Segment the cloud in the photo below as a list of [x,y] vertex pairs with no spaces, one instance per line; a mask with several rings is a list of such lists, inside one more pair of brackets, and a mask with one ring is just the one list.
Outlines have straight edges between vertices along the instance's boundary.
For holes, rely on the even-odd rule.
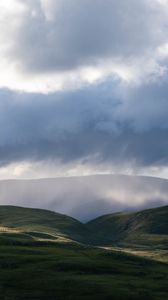
[[0,200],[0,204],[6,204],[33,207],[38,207],[45,208],[70,215],[83,221],[86,221],[103,214],[108,214],[115,211],[130,210],[139,210],[144,208],[161,206],[168,204],[167,196],[168,190],[168,184],[167,180],[145,177],[107,175],[92,176],[50,179],[34,180],[14,180],[0,181],[0,192],[1,196]]
[[[63,0],[59,1],[25,1],[27,8],[26,18],[22,22],[22,26],[19,28],[11,54],[14,54],[14,58],[19,60],[24,67],[32,72],[38,72],[59,71],[73,69],[86,65],[92,65],[102,58],[108,57],[121,58],[140,55],[142,51],[146,52],[158,46],[164,39],[163,32],[158,30],[157,25],[164,25],[164,22],[154,6],[151,1],[136,1],[130,0],[126,2],[109,0],[111,1],[96,0],[91,3],[89,0],[81,1],[75,0],[67,1]],[[22,39],[22,43],[18,42]]]
[[[143,0],[139,1],[131,0],[124,1],[120,0],[116,1],[112,0],[105,1],[101,0],[88,1],[70,0],[25,0],[24,2],[19,0],[13,0],[13,5],[6,0],[2,0],[0,18],[1,18],[0,27],[2,34],[0,38],[0,52],[1,58],[0,67],[0,71],[3,75],[0,83],[1,87],[5,87],[32,92],[46,92],[84,85],[102,79],[111,75],[119,76],[123,80],[133,81],[147,73],[158,72],[160,64],[160,60],[165,54],[165,46],[167,43],[167,5],[165,2],[156,0]],[[142,70],[140,63],[143,60],[146,67]]]
[[[101,89],[91,88],[69,92],[63,92],[47,96],[39,94],[34,94],[30,95],[13,93],[8,91],[1,91],[0,100],[0,130],[1,138],[0,142],[1,164],[6,164],[17,160],[32,159],[38,159],[59,158],[66,161],[78,159],[97,152],[96,148],[99,143],[99,136],[101,139],[101,126],[103,132],[106,126],[113,127],[113,121],[110,120],[111,114],[108,110],[111,100],[109,101],[111,86],[109,90],[103,85]],[[91,141],[94,137],[95,144]],[[114,122],[114,131],[116,126]]]
[[129,85],[122,85],[119,90],[120,95],[120,99],[122,99],[122,104],[119,108],[116,118],[118,118],[118,121],[129,123],[130,126],[138,133],[151,130],[161,130],[166,131],[168,128],[167,112],[168,110],[168,74],[167,71],[164,75],[159,78],[152,79],[140,85],[136,85],[132,86],[128,84]]
[[168,150],[167,139],[168,135],[167,106],[167,75],[160,83],[152,82],[143,87],[139,86],[135,88],[121,87],[120,82],[112,81],[102,83],[73,91],[67,91],[54,93],[49,95],[17,93],[1,89],[0,96],[0,163],[2,167],[18,162],[24,162],[57,161],[57,164],[68,165],[72,167],[72,164],[91,166],[95,169],[95,166],[103,165],[111,170],[116,168],[121,169],[121,166],[129,167],[133,169],[151,167],[162,167],[168,165]]
[[168,131],[167,113],[168,109],[167,88],[168,79],[167,62],[168,55],[167,26],[167,1],[152,0],[140,1],[130,0],[126,1],[102,0],[86,1],[72,0],[27,0],[23,1],[17,0],[10,1],[2,0],[0,4],[0,28],[1,32],[0,41],[0,87],[8,87],[0,90],[0,156],[1,174],[8,174],[12,171],[17,177],[21,174],[29,174],[29,170],[33,165],[49,166],[53,163],[56,167],[54,173],[57,167],[67,172],[68,166],[73,174],[74,170],[83,171],[83,165],[88,170],[130,170],[135,171],[167,168],[168,162],[168,147],[167,143]]

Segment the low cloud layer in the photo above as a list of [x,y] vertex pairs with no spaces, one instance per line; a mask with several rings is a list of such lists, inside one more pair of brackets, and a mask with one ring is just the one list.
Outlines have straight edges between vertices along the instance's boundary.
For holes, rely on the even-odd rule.
[[86,221],[103,214],[126,210],[127,211],[144,209],[150,207],[162,206],[168,204],[167,194],[168,192],[168,182],[167,180],[144,177],[120,176],[104,175],[97,176],[65,178],[34,180],[27,181],[23,180],[5,181],[0,181],[0,193],[1,195],[0,204],[17,205],[24,206],[45,208],[70,215],[83,221]]

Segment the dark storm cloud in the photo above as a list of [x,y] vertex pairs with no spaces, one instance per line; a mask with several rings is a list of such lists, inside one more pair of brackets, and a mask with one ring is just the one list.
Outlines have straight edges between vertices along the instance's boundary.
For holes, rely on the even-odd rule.
[[140,85],[132,85],[134,86],[129,85],[121,88],[122,97],[122,105],[119,110],[118,117],[121,121],[131,122],[133,127],[136,132],[141,132],[152,129],[160,129],[168,129],[168,121],[167,117],[168,109],[168,75],[166,71],[165,75],[160,77],[161,78],[156,78],[148,82],[148,81]]
[[23,161],[37,161],[55,159],[59,159],[64,163],[80,160],[84,162],[118,164],[133,162],[136,166],[163,166],[168,164],[168,122],[166,117],[168,109],[167,104],[167,85],[165,80],[164,84],[156,86],[155,82],[148,85],[143,89],[129,90],[129,96],[125,90],[124,99],[115,88],[119,83],[111,81],[83,89],[69,92],[60,92],[49,95],[16,93],[3,90],[0,94],[0,165],[6,165],[12,162]]

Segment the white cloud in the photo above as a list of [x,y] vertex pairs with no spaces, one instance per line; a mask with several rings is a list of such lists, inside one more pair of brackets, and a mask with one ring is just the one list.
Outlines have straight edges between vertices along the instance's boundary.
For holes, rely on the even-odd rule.
[[[23,161],[9,164],[9,165],[0,168],[0,180],[11,179],[32,179],[45,178],[68,177],[75,177],[95,175],[102,175],[113,174],[118,175],[122,174],[135,176],[135,175],[156,177],[168,179],[168,166],[157,167],[151,166],[146,167],[142,166],[137,168],[129,163],[126,162],[121,165],[112,164],[106,163],[102,163],[97,164],[91,163],[92,159],[94,161],[95,157],[91,156],[93,157],[88,157],[88,162],[84,163],[83,160],[77,160],[75,164],[72,162],[67,163],[63,163],[59,160],[49,160],[33,162],[31,161]],[[118,193],[118,198],[120,198],[119,195],[119,190]]]
[[77,88],[83,85],[91,84],[99,80],[103,80],[109,76],[116,76],[127,82],[134,82],[162,71],[162,66],[159,62],[165,57],[167,38],[168,10],[164,8],[168,1],[148,0],[137,1],[133,0],[123,1],[84,0],[72,0],[68,1],[62,0],[27,0],[23,1],[19,0],[0,0],[0,53],[1,57],[0,64],[0,87],[7,87],[12,89],[30,92],[42,92],[46,93],[52,91],[73,88]]

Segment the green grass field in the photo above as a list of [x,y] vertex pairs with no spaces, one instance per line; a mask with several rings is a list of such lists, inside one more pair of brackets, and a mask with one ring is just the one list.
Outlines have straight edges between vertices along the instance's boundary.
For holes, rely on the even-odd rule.
[[[125,218],[125,214],[120,214],[118,221],[115,215],[104,216],[95,220],[90,224],[85,225],[70,217],[47,211],[5,206],[0,208],[0,299],[5,300],[97,300],[164,300],[168,299],[168,265],[167,236],[166,231],[167,221],[165,212],[168,212],[166,208],[141,212],[136,219],[136,214],[131,214]],[[114,236],[114,220],[115,218],[116,233],[118,238]],[[159,229],[154,227],[159,227],[160,222],[163,222]],[[96,244],[99,237],[99,245]]]
[[73,244],[45,242],[34,241],[33,239],[23,237],[17,238],[11,235],[5,235],[0,238],[0,299],[9,300],[49,300],[59,300],[68,299],[76,300],[85,299],[92,300],[105,299],[124,300],[167,299],[168,291],[168,269],[166,264],[161,263],[119,252],[105,250]]

